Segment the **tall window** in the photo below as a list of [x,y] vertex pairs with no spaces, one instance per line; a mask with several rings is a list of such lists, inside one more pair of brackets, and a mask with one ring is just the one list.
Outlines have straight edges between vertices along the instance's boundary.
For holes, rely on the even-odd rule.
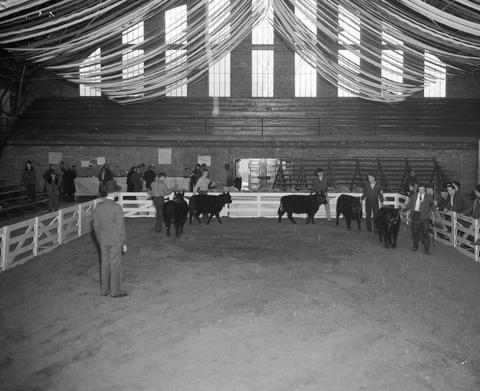
[[166,96],[187,96],[187,77],[182,73],[187,60],[186,40],[187,24],[187,5],[182,5],[165,11],[165,39],[168,48],[166,52],[166,70],[168,77],[173,81],[166,87]]
[[424,74],[425,76],[425,82],[424,97],[446,97],[446,65],[442,62],[434,55],[427,52],[425,54]]
[[338,64],[341,70],[338,76],[338,97],[351,97],[358,96],[359,90],[357,76],[360,72],[360,18],[339,4],[338,9],[339,34],[338,39],[340,48],[338,52]]
[[80,82],[79,89],[80,96],[101,96],[101,92],[100,88],[92,86],[93,83],[100,83],[101,79],[99,72],[101,71],[101,51],[99,47],[87,57],[81,64],[79,70],[79,78]]
[[[315,68],[306,61],[297,53],[295,53],[295,97],[315,97],[317,93],[316,87],[317,85],[317,73]],[[312,35],[312,39],[316,39],[317,27],[315,22],[316,20],[316,0],[308,0],[304,2],[296,2],[295,7],[295,12],[298,22],[297,30],[305,30]]]
[[382,88],[382,95],[393,94],[399,95],[402,94],[402,89],[399,84],[403,83],[403,42],[394,37],[392,34],[382,30],[382,45],[381,66]]
[[[143,87],[144,64],[143,59],[144,53],[143,49],[133,49],[134,45],[143,43],[144,37],[144,27],[143,22],[140,22],[123,31],[122,36],[122,44],[127,47],[123,50],[122,57],[122,65],[123,63],[122,75],[122,79],[133,83],[128,85],[127,89],[141,90]],[[141,96],[144,94],[140,92],[129,94],[132,96]]]
[[[211,0],[208,4],[208,32],[209,58],[212,58],[221,47],[227,43],[230,37],[230,0]],[[209,97],[230,97],[230,53],[227,54],[217,60],[210,61],[209,68]]]
[[231,77],[230,71],[231,67],[230,60],[230,52],[225,55],[217,61],[210,65],[209,70],[209,97],[230,97]]
[[267,0],[252,0],[253,11],[264,9],[266,13],[265,18],[254,27],[252,31],[252,43],[253,47],[252,54],[252,97],[273,97],[274,87],[273,83],[274,79],[274,53],[273,46],[274,42],[273,19],[273,10],[271,2]]

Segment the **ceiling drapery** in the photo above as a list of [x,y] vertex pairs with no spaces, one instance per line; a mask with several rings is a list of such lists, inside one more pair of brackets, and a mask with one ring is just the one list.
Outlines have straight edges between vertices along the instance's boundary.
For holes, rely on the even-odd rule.
[[[96,85],[113,100],[126,103],[157,99],[165,94],[170,85],[193,82],[205,76],[211,64],[230,52],[251,33],[253,27],[268,17],[267,7],[273,7],[275,17],[272,21],[279,36],[326,80],[337,86],[341,78],[343,87],[366,99],[391,102],[399,101],[423,88],[429,81],[424,78],[424,54],[429,52],[448,64],[449,71],[470,71],[480,65],[480,2],[471,0],[397,0],[325,0],[314,2],[307,0],[266,0],[261,2],[246,0],[231,1],[231,8],[225,7],[213,13],[207,13],[209,0],[184,1],[172,0],[149,0],[143,1],[121,0],[8,0],[6,9],[0,11],[0,46],[14,55],[39,64],[74,82],[80,82],[78,69],[83,60],[97,48],[101,47],[101,66],[91,75],[102,81]],[[143,55],[130,61],[128,67],[142,62],[144,72],[141,78],[121,79],[122,70],[127,66],[121,61],[126,47],[120,39],[122,32],[141,21],[148,21],[147,35],[142,42],[127,46],[131,50],[142,50]],[[382,57],[382,30],[395,39],[397,49],[403,52],[402,80],[393,81],[381,76],[380,68],[393,59]],[[165,10],[188,3],[188,25],[175,44],[165,41],[165,29],[160,21]],[[339,4],[360,19],[361,42],[339,41],[338,10]],[[340,47],[359,56],[361,63],[359,69],[338,62],[337,51]],[[166,65],[167,51],[180,48],[186,51],[186,60]],[[295,6],[302,8],[310,25],[316,26],[316,32],[299,19],[295,12]]]

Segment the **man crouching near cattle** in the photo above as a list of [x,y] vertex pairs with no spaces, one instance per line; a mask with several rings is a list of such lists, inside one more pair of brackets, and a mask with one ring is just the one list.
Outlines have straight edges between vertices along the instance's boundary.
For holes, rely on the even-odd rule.
[[407,207],[407,223],[411,221],[411,229],[413,244],[412,251],[417,251],[419,247],[420,240],[424,246],[425,254],[430,254],[430,238],[429,233],[430,215],[433,208],[433,197],[425,191],[425,185],[419,183],[417,192],[412,196]]
[[329,201],[328,194],[328,183],[327,178],[322,168],[317,168],[315,171],[315,176],[314,176],[312,188],[310,194],[320,193],[325,195],[326,203],[324,203],[325,207],[326,217],[328,222],[332,222],[331,217]]

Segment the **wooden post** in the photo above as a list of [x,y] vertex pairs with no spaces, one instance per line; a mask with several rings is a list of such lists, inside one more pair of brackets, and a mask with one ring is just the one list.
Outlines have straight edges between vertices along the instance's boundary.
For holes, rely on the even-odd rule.
[[[476,242],[478,241],[480,237],[479,232],[479,221],[478,219],[474,219],[474,241]],[[480,247],[479,245],[475,245],[474,248],[475,258],[474,258],[476,262],[480,262],[479,251]]]
[[79,204],[78,207],[78,229],[77,233],[80,238],[82,235],[82,204]]
[[452,212],[452,233],[451,238],[452,236],[453,247],[457,247],[457,241],[456,243],[457,237],[457,216],[456,212]]
[[61,245],[63,241],[63,212],[64,211],[60,210],[58,212],[58,216],[57,225],[58,223],[57,232],[57,241],[59,245]]
[[6,226],[2,228],[3,234],[2,248],[1,261],[1,265],[2,271],[5,271],[8,267],[9,244],[9,231],[8,226]]
[[37,217],[35,217],[34,222],[34,227],[33,248],[33,252],[34,256],[37,256],[38,254],[38,241],[39,237],[38,230],[39,218]]

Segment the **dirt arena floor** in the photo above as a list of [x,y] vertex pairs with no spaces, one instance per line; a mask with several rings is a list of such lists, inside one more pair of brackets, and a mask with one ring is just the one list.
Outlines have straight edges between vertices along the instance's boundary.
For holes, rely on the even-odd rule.
[[430,256],[411,252],[408,232],[402,229],[398,250],[384,249],[373,234],[353,229],[348,233],[342,220],[341,226],[318,220],[316,225],[292,224],[284,220],[281,225],[272,219],[225,219],[221,225],[214,221],[208,226],[186,225],[184,237],[178,238],[152,233],[153,219],[127,219],[129,251],[125,257],[127,298],[100,297],[97,249],[88,235],[0,275],[0,389],[24,391],[53,390],[197,391],[380,390],[480,390],[480,265],[444,246],[436,244]]

